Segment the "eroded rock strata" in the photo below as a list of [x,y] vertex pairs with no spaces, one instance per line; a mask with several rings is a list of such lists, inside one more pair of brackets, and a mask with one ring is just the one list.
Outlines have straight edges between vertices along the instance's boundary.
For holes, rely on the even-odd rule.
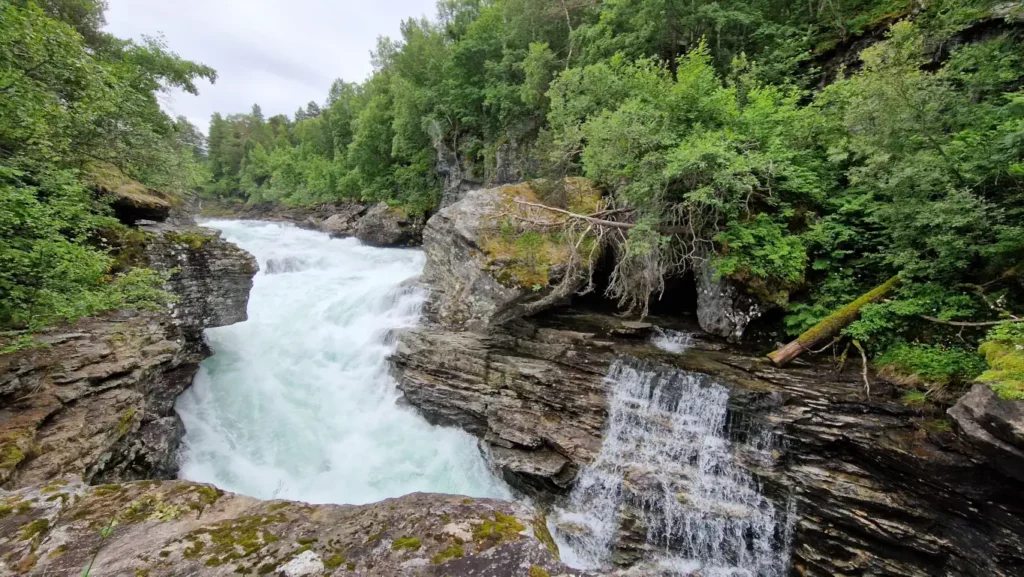
[[35,339],[39,345],[0,357],[0,480],[7,489],[43,483],[61,474],[74,473],[92,482],[174,478],[178,472],[175,455],[185,428],[173,410],[174,401],[191,383],[200,361],[210,355],[202,336],[202,329],[245,320],[248,295],[258,265],[251,255],[220,239],[216,231],[194,227],[183,228],[152,224],[147,229],[142,254],[153,268],[172,273],[166,286],[176,297],[170,309],[110,313],[45,331]]
[[[1007,576],[1024,574],[1024,504],[1017,475],[1021,468],[1020,403],[998,402],[984,386],[951,411],[954,427],[944,415],[902,405],[894,388],[876,379],[869,399],[856,369],[838,375],[825,366],[798,365],[781,371],[766,360],[723,343],[700,340],[684,355],[667,354],[647,344],[642,330],[616,317],[564,309],[524,320],[513,315],[498,322],[467,324],[458,320],[494,317],[470,312],[497,310],[517,298],[492,298],[502,291],[485,291],[481,307],[464,294],[467,286],[492,273],[484,268],[466,272],[475,263],[448,249],[453,241],[434,232],[444,227],[432,219],[425,238],[427,286],[432,291],[422,327],[403,333],[393,359],[405,398],[435,423],[459,426],[477,435],[485,452],[510,483],[532,494],[552,498],[569,490],[579,470],[589,463],[600,449],[610,385],[603,380],[612,360],[625,356],[641,358],[653,366],[672,366],[705,374],[730,389],[731,432],[740,440],[751,431],[772,430],[779,440],[772,463],[747,463],[777,507],[794,512],[792,572],[797,575],[936,575]],[[622,559],[636,559],[643,549],[645,529],[626,523],[618,540]],[[453,227],[465,238],[472,238],[472,225]],[[444,210],[457,212],[465,199]],[[448,311],[464,309],[468,314],[452,316]]]
[[211,486],[179,481],[150,481],[89,487],[74,477],[5,494],[0,499],[0,575],[40,576],[77,575],[92,561],[91,575],[113,577],[204,575],[278,575],[287,577],[358,575],[369,577],[462,576],[519,577],[544,575],[580,577],[588,574],[569,569],[557,561],[557,548],[546,528],[544,518],[525,506],[506,501],[417,493],[368,505],[314,505],[284,501],[264,501],[221,491]]
[[[735,436],[766,427],[782,437],[775,466],[749,465],[779,508],[795,510],[793,572],[799,575],[1001,575],[1019,575],[1024,567],[1024,500],[1019,493],[1019,482],[1006,471],[1024,465],[1024,459],[1011,463],[1010,452],[996,457],[952,431],[942,414],[926,414],[890,399],[893,389],[876,381],[871,401],[866,399],[856,369],[837,376],[822,368],[801,366],[779,371],[767,361],[704,341],[683,355],[666,354],[634,339],[614,335],[618,319],[566,312],[487,335],[422,328],[402,336],[395,361],[402,371],[401,387],[409,401],[435,422],[460,426],[477,435],[492,461],[512,484],[536,495],[564,493],[600,448],[602,428],[607,417],[605,371],[614,357],[631,354],[659,363],[706,374],[730,389]],[[642,528],[627,529],[619,541],[626,547],[643,547]],[[589,327],[583,331],[567,330],[565,326]]]

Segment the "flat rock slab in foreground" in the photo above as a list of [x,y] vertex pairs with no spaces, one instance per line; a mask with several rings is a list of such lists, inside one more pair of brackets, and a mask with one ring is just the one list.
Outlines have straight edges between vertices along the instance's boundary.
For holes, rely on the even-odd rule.
[[[314,575],[496,577],[586,576],[559,563],[543,517],[523,505],[506,501],[419,493],[368,505],[313,505],[284,501],[264,501],[219,491],[211,486],[181,481],[150,481],[90,487],[73,478],[13,492],[0,492],[0,575],[38,576],[79,575],[99,550],[90,574],[99,577],[254,575],[310,576]],[[102,536],[105,527],[112,527],[106,540]]]

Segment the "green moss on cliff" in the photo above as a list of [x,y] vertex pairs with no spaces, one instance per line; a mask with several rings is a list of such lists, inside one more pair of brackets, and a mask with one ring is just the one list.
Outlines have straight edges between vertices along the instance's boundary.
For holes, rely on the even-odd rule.
[[[503,187],[499,212],[490,220],[496,224],[494,229],[482,235],[481,244],[491,270],[497,280],[505,285],[538,290],[549,285],[552,271],[568,263],[574,248],[562,233],[560,224],[566,219],[557,213],[518,204],[522,202],[562,208],[571,212],[588,215],[597,212],[602,194],[587,179],[569,178],[558,186],[550,186],[544,180]],[[597,256],[592,238],[587,237],[582,240],[578,249],[581,254]],[[533,221],[551,223],[552,227],[530,226]],[[551,192],[548,187],[559,192]]]
[[455,544],[434,555],[431,559],[431,563],[437,565],[442,564],[448,561],[456,558],[460,558],[464,556],[464,550],[462,544]]
[[196,250],[202,247],[207,243],[217,238],[217,235],[194,232],[172,232],[166,234],[165,238],[174,244]]
[[503,543],[516,541],[521,538],[520,533],[525,530],[525,526],[514,516],[505,514],[499,511],[495,511],[492,519],[484,518],[482,522],[473,528],[473,540],[479,549],[483,550]]
[[421,547],[421,539],[417,537],[403,536],[405,537],[396,538],[392,544],[391,549],[395,551],[403,550],[416,551]]
[[992,329],[980,347],[979,352],[984,355],[989,365],[989,369],[980,375],[977,380],[992,387],[1001,398],[1011,400],[1024,399],[1024,323],[1006,323]]

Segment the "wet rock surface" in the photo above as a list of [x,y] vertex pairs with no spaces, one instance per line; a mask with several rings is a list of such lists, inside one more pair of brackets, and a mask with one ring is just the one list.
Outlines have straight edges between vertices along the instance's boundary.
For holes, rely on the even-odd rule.
[[[780,441],[772,464],[744,461],[780,510],[794,510],[793,575],[935,575],[1012,576],[1024,572],[1024,502],[1009,457],[1016,454],[1014,416],[1021,406],[979,409],[992,399],[968,399],[951,412],[956,420],[975,424],[973,429],[948,421],[943,414],[902,405],[895,388],[875,378],[871,399],[866,398],[857,366],[835,375],[829,366],[796,365],[779,370],[765,359],[717,342],[697,338],[687,353],[671,354],[615,333],[622,318],[566,309],[515,323],[486,335],[426,327],[403,334],[394,359],[407,400],[435,422],[460,426],[475,434],[508,481],[523,491],[548,498],[568,490],[577,473],[596,456],[607,417],[608,385],[602,382],[609,364],[622,354],[705,374],[730,389],[730,429],[739,441],[756,430],[773,429]],[[628,561],[645,548],[645,529],[626,518],[619,540],[620,560]],[[976,406],[966,418],[955,413],[965,405]],[[985,447],[1003,447],[994,453]]]
[[335,210],[333,214],[318,224],[317,228],[335,238],[341,238],[355,235],[357,230],[357,226],[360,219],[367,211],[367,206],[360,204],[352,204],[347,206],[342,206]]
[[368,209],[355,225],[355,236],[366,245],[378,247],[392,247],[411,246],[420,244],[423,232],[424,220],[423,215],[411,215],[401,208],[389,207],[386,203],[381,202]]
[[[316,575],[494,577],[556,576],[579,577],[589,574],[567,568],[557,560],[557,548],[546,529],[544,517],[528,507],[505,501],[418,493],[365,506],[317,505],[284,501],[264,501],[220,491],[211,486],[179,481],[149,481],[88,487],[75,478],[64,478],[39,487],[0,494],[4,514],[0,522],[0,574],[29,576],[78,575],[96,554],[90,574],[108,577],[250,575],[301,576]],[[101,537],[108,526],[110,536]]]
[[725,338],[730,342],[735,343],[741,342],[747,327],[751,322],[761,317],[769,308],[755,298],[747,294],[739,284],[724,278],[716,278],[716,274],[710,263],[706,262],[695,271],[697,282],[697,318],[702,329],[707,333]]
[[93,482],[175,477],[178,471],[175,456],[185,429],[173,410],[174,399],[190,386],[200,361],[209,355],[201,330],[245,320],[248,295],[257,266],[253,258],[208,229],[151,224],[147,225],[146,258],[154,269],[173,272],[166,286],[178,299],[167,310],[114,312],[82,320],[72,325],[47,329],[35,338],[39,345],[0,357],[0,483],[7,488],[17,488],[46,482],[56,476],[71,473]]

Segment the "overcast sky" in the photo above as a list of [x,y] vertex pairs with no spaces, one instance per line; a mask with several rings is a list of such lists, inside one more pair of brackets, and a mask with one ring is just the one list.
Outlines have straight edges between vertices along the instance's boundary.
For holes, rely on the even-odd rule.
[[202,83],[199,97],[177,92],[165,101],[165,106],[172,115],[184,115],[205,132],[213,112],[229,113],[248,112],[254,103],[260,104],[266,117],[281,113],[292,115],[298,107],[312,100],[322,104],[332,81],[339,77],[349,81],[363,81],[371,71],[369,52],[374,48],[379,34],[398,38],[400,22],[408,17],[435,16],[435,0],[174,0],[108,0],[107,30],[118,37],[131,38],[162,33],[171,49],[184,57],[214,67],[219,74],[215,85]]

